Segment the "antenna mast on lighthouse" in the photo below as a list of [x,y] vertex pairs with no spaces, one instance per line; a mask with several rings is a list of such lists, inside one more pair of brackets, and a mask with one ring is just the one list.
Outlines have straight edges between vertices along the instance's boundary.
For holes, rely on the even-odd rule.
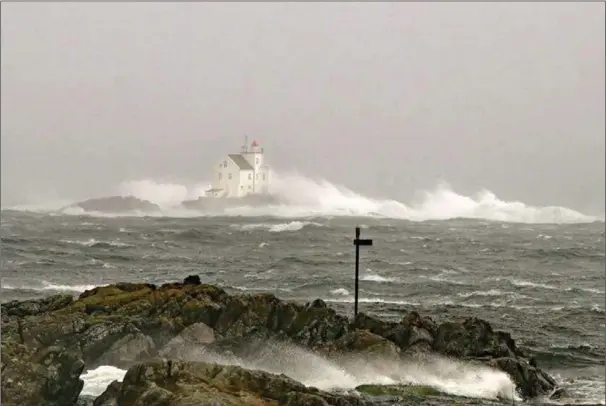
[[245,135],[245,141],[243,146],[242,147],[242,153],[247,153],[248,151],[248,137],[249,136]]

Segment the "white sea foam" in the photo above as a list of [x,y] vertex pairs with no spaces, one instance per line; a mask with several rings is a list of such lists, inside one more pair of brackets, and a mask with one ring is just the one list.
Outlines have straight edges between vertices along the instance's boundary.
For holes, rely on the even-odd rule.
[[369,273],[360,277],[360,280],[364,281],[379,282],[379,283],[384,282],[392,282],[396,280],[396,278],[390,277],[385,277],[377,274]]
[[35,285],[27,284],[29,285],[14,285],[2,283],[2,289],[9,290],[18,290],[25,289],[23,290],[44,291],[74,292],[79,293],[93,289],[100,285],[70,285],[51,283],[53,282],[41,281],[42,285],[39,284]]
[[597,294],[601,295],[605,295],[605,291],[600,289],[592,288],[580,287],[576,286],[574,287],[570,287],[565,289],[565,291],[569,292],[573,291],[577,291],[579,290],[584,292]]
[[293,221],[281,223],[263,223],[241,224],[233,224],[229,227],[245,231],[260,229],[264,229],[270,232],[298,231],[309,225],[316,226],[318,227],[322,225],[314,222],[306,221],[298,221]]
[[604,368],[597,366],[574,372],[574,376],[563,376],[559,373],[551,373],[560,386],[566,389],[566,394],[563,398],[556,401],[550,401],[547,403],[558,405],[558,404],[567,405],[594,405],[598,404],[605,405],[606,403],[604,375]]
[[548,290],[559,290],[559,288],[551,285],[523,280],[518,280],[514,279],[509,282],[513,285],[520,287],[527,287],[538,288]]
[[509,398],[514,394],[514,385],[506,373],[481,365],[451,360],[439,357],[429,357],[421,363],[413,360],[404,361],[377,357],[350,357],[329,360],[307,350],[284,343],[265,342],[262,348],[255,348],[248,357],[241,358],[219,354],[193,347],[190,349],[184,348],[182,353],[186,359],[235,365],[250,369],[256,369],[278,374],[284,374],[308,386],[313,386],[323,390],[350,390],[364,384],[406,384],[430,386],[445,393],[462,396],[494,399],[498,397]]
[[[428,220],[443,220],[457,218],[469,218],[522,223],[577,223],[603,221],[603,216],[589,216],[568,208],[553,206],[537,207],[528,205],[518,201],[502,201],[492,192],[484,190],[472,196],[466,196],[455,192],[448,185],[439,185],[433,190],[422,192],[422,198],[418,203],[406,204],[395,200],[370,198],[342,186],[331,183],[326,180],[315,180],[296,174],[273,173],[271,191],[279,200],[280,204],[261,207],[241,207],[217,214],[244,216],[271,216],[289,218],[297,218],[315,216],[331,217],[336,216],[375,216],[417,221]],[[208,214],[177,207],[182,201],[196,198],[202,195],[205,188],[198,185],[183,185],[171,183],[162,183],[147,179],[124,182],[118,187],[118,194],[125,196],[132,196],[158,204],[162,209],[160,213],[130,213],[121,215],[175,216],[180,217],[198,216]],[[57,209],[56,204],[47,206],[35,202],[27,206],[13,207],[13,209],[36,211],[49,211],[53,205]],[[68,209],[67,214],[88,214],[102,216],[117,216],[113,214],[101,213],[86,213],[79,209]]]
[[[398,305],[407,306],[407,305],[414,306],[421,306],[421,302],[414,302],[403,300],[390,299],[376,298],[359,298],[359,303],[377,303]],[[354,297],[350,296],[350,297],[341,298],[337,299],[333,298],[322,299],[327,302],[342,303],[354,303]]]
[[342,288],[338,288],[331,291],[331,294],[337,295],[341,295],[346,296],[350,294],[350,292],[346,289]]
[[171,183],[158,182],[148,179],[141,180],[127,181],[120,184],[119,189],[119,194],[123,196],[132,196],[155,203],[161,207],[172,207],[177,206],[182,202],[186,200],[194,200],[204,195],[205,187],[201,185],[186,185]]
[[102,394],[111,382],[115,380],[122,381],[127,371],[108,365],[98,366],[96,369],[86,371],[86,372],[81,375],[81,379],[85,382],[81,394],[83,395],[96,397]]
[[460,297],[467,298],[477,296],[499,296],[508,294],[512,294],[512,292],[508,292],[502,293],[500,290],[496,289],[489,289],[491,290],[483,291],[477,291],[466,293],[458,293],[457,295]]
[[296,231],[300,230],[307,225],[311,223],[308,222],[294,221],[292,221],[288,223],[276,224],[270,227],[269,230],[271,232],[294,231]]
[[126,247],[131,245],[129,244],[118,241],[100,241],[93,238],[84,241],[78,240],[66,240],[64,239],[59,241],[68,244],[73,244],[91,247],[92,246],[98,244],[104,244],[109,246],[118,247]]
[[[180,351],[190,361],[216,362],[222,364],[239,366],[250,369],[256,369],[277,374],[284,374],[308,386],[312,386],[325,390],[345,389],[350,390],[362,384],[406,384],[430,386],[445,393],[462,396],[492,399],[499,397],[509,398],[514,392],[514,386],[510,378],[503,372],[484,366],[436,357],[431,358],[421,363],[413,361],[397,361],[390,359],[347,358],[342,360],[327,360],[319,355],[298,347],[286,344],[268,342],[262,348],[254,351],[254,356],[243,358],[211,352],[199,347],[184,348]],[[92,370],[88,370],[82,376],[84,384],[82,395],[99,396],[113,380],[121,381],[127,371],[111,366],[104,365]]]
[[467,284],[464,282],[445,277],[444,275],[450,274],[453,272],[444,271],[440,273],[440,274],[427,277],[423,275],[420,277],[425,278],[426,278],[435,282],[438,282],[443,284],[458,285],[462,286]]

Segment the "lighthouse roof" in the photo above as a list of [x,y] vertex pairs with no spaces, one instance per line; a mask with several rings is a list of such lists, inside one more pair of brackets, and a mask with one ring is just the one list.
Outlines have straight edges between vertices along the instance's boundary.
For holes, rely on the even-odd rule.
[[228,154],[229,158],[242,170],[252,170],[254,169],[250,163],[240,154]]
[[253,140],[253,143],[250,145],[253,147],[258,147],[259,145],[256,140]]

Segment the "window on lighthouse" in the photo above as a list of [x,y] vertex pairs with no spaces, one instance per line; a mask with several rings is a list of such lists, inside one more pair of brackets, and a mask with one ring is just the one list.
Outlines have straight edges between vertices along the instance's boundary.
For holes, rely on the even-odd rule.
[[256,163],[258,166],[259,162],[259,158],[256,158]]

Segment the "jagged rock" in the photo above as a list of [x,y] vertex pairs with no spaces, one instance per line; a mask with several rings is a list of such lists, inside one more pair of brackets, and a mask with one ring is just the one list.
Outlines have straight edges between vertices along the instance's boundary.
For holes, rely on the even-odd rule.
[[522,359],[507,358],[503,358],[493,359],[488,362],[489,365],[496,367],[508,373],[512,378],[514,382],[518,385],[518,389],[527,397],[534,397],[542,395],[550,395],[556,386],[556,382],[544,372],[530,365],[527,361]]
[[355,388],[362,396],[367,395],[373,400],[380,399],[386,400],[386,402],[378,404],[403,405],[428,406],[444,405],[463,406],[461,405],[470,406],[474,405],[481,406],[504,406],[503,402],[498,400],[480,399],[470,398],[448,394],[430,386],[418,385],[361,385]]
[[160,351],[159,355],[163,357],[180,359],[190,354],[192,349],[197,348],[203,348],[211,344],[215,341],[215,337],[214,330],[203,323],[196,323],[187,327],[183,330],[175,337]]
[[201,280],[199,276],[197,275],[188,275],[184,280],[183,284],[186,285],[201,285]]
[[[217,286],[198,284],[196,277],[189,277],[182,283],[168,283],[161,286],[146,284],[121,283],[99,287],[82,293],[77,300],[56,298],[43,301],[16,302],[2,309],[2,342],[22,343],[33,348],[61,347],[81,357],[90,369],[102,362],[126,368],[134,363],[156,357],[161,349],[167,349],[199,328],[209,334],[197,346],[237,353],[242,346],[254,352],[254,342],[261,346],[269,340],[284,341],[316,351],[379,351],[387,357],[432,352],[455,357],[481,360],[502,359],[492,364],[511,376],[523,396],[549,395],[556,387],[555,382],[527,359],[509,334],[493,330],[486,321],[470,318],[462,322],[449,322],[438,325],[430,319],[413,312],[407,312],[400,322],[387,322],[360,313],[352,323],[318,299],[304,305],[280,300],[271,294],[230,295]],[[155,390],[155,396],[165,396],[164,392]]]
[[444,395],[442,393],[433,387],[417,385],[361,385],[355,388],[359,392],[375,396],[380,396],[384,395],[395,396],[402,398],[417,397],[421,396],[423,397]]
[[1,366],[1,402],[3,406],[37,406],[41,405],[50,406],[75,406],[83,386],[83,381],[79,378],[84,368],[84,362],[75,355],[56,347],[50,347],[36,351],[16,343],[2,343]]
[[563,388],[557,388],[550,394],[549,399],[552,400],[559,400],[562,398],[569,396],[569,393]]
[[118,381],[114,381],[110,383],[110,384],[102,394],[93,401],[93,406],[118,406],[117,400],[119,396],[122,387],[122,383]]
[[459,357],[484,357],[489,356],[494,358],[507,357],[511,357],[515,358],[516,354],[515,342],[508,333],[500,332],[493,332],[492,328],[489,323],[483,320],[475,318],[469,318],[461,323],[453,322],[442,323],[438,328],[434,344],[434,349],[444,354]]
[[138,405],[157,406],[208,405],[237,406],[272,405],[306,406],[325,405],[354,406],[363,406],[367,403],[355,396],[337,395],[306,387],[284,375],[276,375],[265,372],[249,370],[236,366],[224,366],[199,362],[192,362],[160,360],[136,365],[128,370],[119,390],[112,386],[102,395],[104,403],[95,402],[95,406],[108,405],[133,406]]
[[39,314],[50,312],[64,308],[72,303],[74,299],[72,295],[55,295],[46,298],[22,301],[13,301],[2,303],[2,316],[15,316],[22,317],[36,315],[41,315]]
[[355,330],[343,336],[327,347],[328,353],[338,353],[353,354],[371,357],[381,357],[387,359],[398,359],[401,350],[392,342],[381,336],[374,334],[367,330]]
[[100,365],[111,365],[119,367],[123,367],[131,365],[140,359],[150,358],[155,352],[155,345],[153,340],[149,337],[139,332],[135,332],[126,335],[113,342],[110,348],[101,355],[95,362]]
[[[429,318],[421,318],[417,312],[413,311],[405,315],[399,323],[389,323],[378,320],[361,313],[358,314],[353,324],[355,328],[362,329],[367,329],[375,334],[382,336],[394,343],[402,350],[410,353],[433,348],[434,339],[432,335],[437,329],[434,322]],[[412,347],[415,347],[412,351],[408,350]]]

